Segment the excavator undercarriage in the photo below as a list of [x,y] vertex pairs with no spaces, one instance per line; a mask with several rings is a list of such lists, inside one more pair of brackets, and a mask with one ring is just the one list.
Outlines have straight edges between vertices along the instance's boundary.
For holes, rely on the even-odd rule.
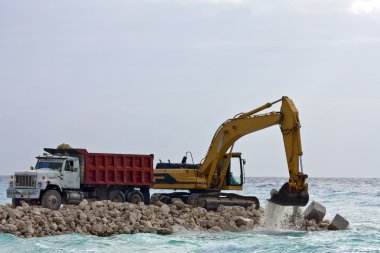
[[181,192],[175,192],[173,193],[157,193],[152,195],[151,199],[151,203],[156,203],[157,199],[158,200],[166,204],[172,204],[172,199],[177,198],[181,199],[185,203],[194,207],[200,207],[204,208],[208,210],[216,210],[219,205],[228,206],[241,206],[246,208],[250,206],[254,205],[257,210],[260,206],[258,198],[253,196],[244,196],[232,193],[214,192],[193,193]]

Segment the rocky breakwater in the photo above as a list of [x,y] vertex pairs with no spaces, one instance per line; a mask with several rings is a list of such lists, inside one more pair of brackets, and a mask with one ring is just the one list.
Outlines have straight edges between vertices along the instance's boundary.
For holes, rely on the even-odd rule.
[[10,205],[0,206],[0,232],[13,234],[19,237],[25,238],[77,233],[86,235],[109,236],[119,234],[146,233],[171,234],[173,231],[180,230],[207,231],[230,231],[235,232],[251,230],[256,226],[258,226],[263,215],[263,209],[256,209],[255,206],[251,206],[246,209],[242,207],[229,207],[221,206],[215,211],[208,211],[204,208],[188,206],[178,199],[174,201],[170,206],[158,201],[155,205],[145,205],[141,203],[138,205],[127,203],[116,203],[109,201],[97,201],[89,203],[85,200],[78,205],[64,205],[59,211],[54,211],[44,208],[33,206],[29,206],[26,202],[16,208],[12,208]]
[[295,230],[310,231],[336,230],[344,230],[349,226],[349,222],[339,214],[336,214],[332,221],[328,219],[324,219],[326,212],[326,208],[321,204],[317,202],[312,201],[302,214],[302,209],[298,209],[298,211],[296,214],[292,215],[287,214],[285,219],[289,224],[288,228]]

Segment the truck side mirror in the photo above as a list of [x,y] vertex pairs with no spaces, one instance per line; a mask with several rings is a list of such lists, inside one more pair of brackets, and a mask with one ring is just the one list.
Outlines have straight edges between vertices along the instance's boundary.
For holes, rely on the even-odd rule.
[[32,166],[30,166],[30,170],[34,170],[34,167]]

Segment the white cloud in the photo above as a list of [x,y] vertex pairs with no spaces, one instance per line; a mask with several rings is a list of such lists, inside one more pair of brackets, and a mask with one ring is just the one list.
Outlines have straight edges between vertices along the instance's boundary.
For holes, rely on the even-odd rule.
[[369,15],[380,14],[380,0],[355,0],[352,4],[350,10],[353,13],[359,15]]

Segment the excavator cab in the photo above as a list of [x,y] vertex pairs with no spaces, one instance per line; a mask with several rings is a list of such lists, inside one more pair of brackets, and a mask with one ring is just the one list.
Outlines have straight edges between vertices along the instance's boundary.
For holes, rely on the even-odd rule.
[[235,156],[231,158],[229,166],[227,170],[227,176],[226,178],[228,187],[229,186],[242,186],[244,182],[244,166],[245,162],[240,156]]

